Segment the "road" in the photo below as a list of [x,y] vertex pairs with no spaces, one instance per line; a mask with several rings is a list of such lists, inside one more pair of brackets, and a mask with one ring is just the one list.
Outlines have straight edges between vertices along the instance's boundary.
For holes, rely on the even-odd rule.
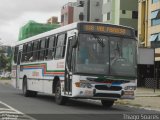
[[29,119],[38,120],[82,120],[80,119],[87,120],[91,119],[94,120],[100,119],[102,120],[107,118],[107,120],[123,120],[129,118],[124,115],[136,115],[130,117],[137,117],[141,118],[142,116],[140,115],[144,115],[146,116],[149,114],[156,117],[157,118],[153,120],[159,120],[160,118],[160,112],[156,111],[147,110],[118,105],[114,105],[112,108],[108,109],[103,108],[100,103],[96,101],[86,100],[69,100],[69,102],[64,106],[57,105],[54,101],[54,96],[41,94],[38,94],[38,96],[33,98],[27,98],[23,96],[21,90],[18,90],[9,85],[1,84],[0,85],[0,116],[1,114],[0,120],[4,118],[2,117],[5,116],[6,110],[9,110],[15,113],[13,114],[16,115],[18,114],[21,115],[23,114],[23,116],[20,120],[26,116],[25,120],[31,120]]

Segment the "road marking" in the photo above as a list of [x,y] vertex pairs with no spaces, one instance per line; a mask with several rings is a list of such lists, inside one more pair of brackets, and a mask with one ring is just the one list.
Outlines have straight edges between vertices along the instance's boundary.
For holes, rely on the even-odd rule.
[[5,106],[11,110],[15,111],[16,113],[23,114],[23,113],[17,110],[12,107],[1,101],[0,100],[0,104],[1,104]]
[[17,110],[5,103],[1,101],[0,100],[0,104],[4,105],[6,108],[0,108],[0,120],[14,120],[12,119],[17,120],[36,120],[36,119],[29,116]]

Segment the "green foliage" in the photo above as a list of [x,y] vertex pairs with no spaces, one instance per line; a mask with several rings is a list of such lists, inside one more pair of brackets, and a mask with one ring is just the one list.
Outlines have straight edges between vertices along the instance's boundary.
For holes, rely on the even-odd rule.
[[11,71],[11,64],[12,58],[11,57],[7,57],[7,63],[5,69],[7,71]]
[[58,24],[50,25],[52,24],[44,24],[38,23],[34,21],[29,21],[27,24],[22,27],[21,28],[19,34],[19,41],[25,39],[36,35],[50,30],[55,29],[61,26]]
[[7,56],[9,57],[5,56],[5,55],[3,50],[0,50],[0,70],[11,71],[11,56]]
[[6,78],[7,77],[1,77],[0,80],[11,80],[11,78],[10,77]]

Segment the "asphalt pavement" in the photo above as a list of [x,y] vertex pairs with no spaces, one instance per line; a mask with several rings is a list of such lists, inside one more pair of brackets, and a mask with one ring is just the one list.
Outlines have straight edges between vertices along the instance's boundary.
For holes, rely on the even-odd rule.
[[[130,119],[130,118],[134,120],[139,119],[150,118],[150,120],[159,120],[160,118],[160,112],[158,111],[148,110],[130,107],[125,106],[121,105],[115,105],[111,108],[109,109],[103,108],[99,101],[98,102],[90,100],[83,100],[71,99],[65,106],[57,105],[54,101],[54,96],[40,93],[37,97],[29,97],[27,98],[22,95],[22,91],[14,88],[11,85],[7,84],[0,84],[0,120],[4,118],[3,117],[7,112],[2,110],[9,109],[15,111],[14,115],[20,114],[24,114],[24,116],[31,116],[27,118],[29,119],[44,120],[82,120],[80,119],[87,120],[91,119],[94,120],[100,119],[103,120],[126,120]],[[17,120],[22,120],[22,118],[17,118]],[[25,120],[27,120],[26,117]]]

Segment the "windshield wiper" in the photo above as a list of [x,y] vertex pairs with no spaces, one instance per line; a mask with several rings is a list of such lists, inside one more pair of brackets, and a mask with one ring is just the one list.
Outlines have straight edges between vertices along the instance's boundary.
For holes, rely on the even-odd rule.
[[105,47],[105,45],[102,39],[98,36],[94,34],[92,34],[94,38],[96,38],[97,41],[101,47]]

